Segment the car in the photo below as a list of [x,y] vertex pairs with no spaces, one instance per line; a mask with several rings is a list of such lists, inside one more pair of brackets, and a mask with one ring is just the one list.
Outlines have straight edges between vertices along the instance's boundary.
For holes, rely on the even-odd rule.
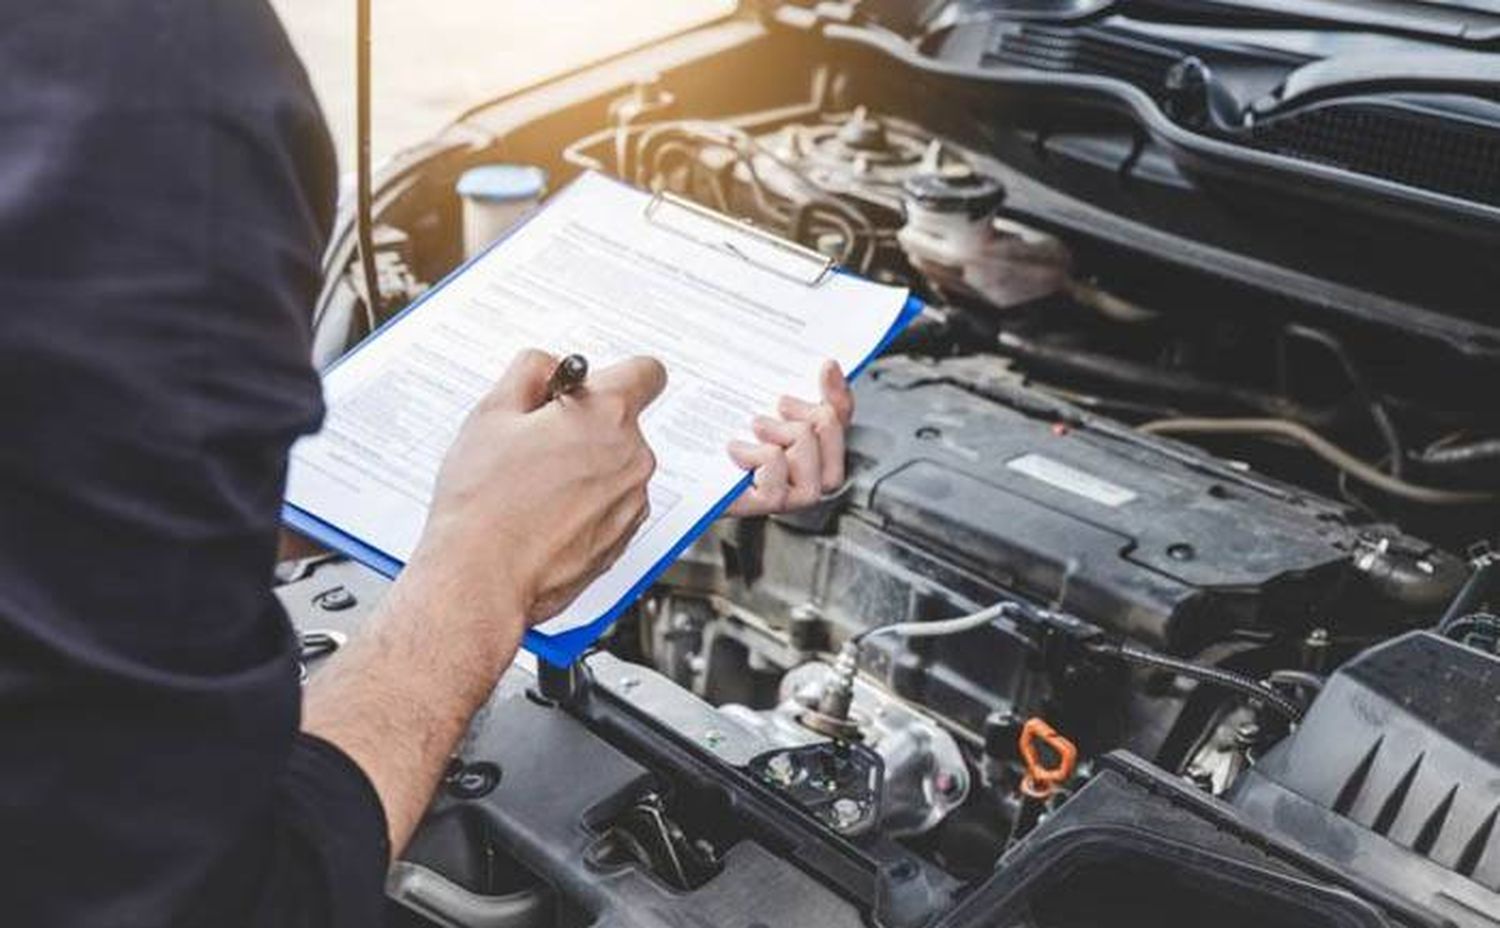
[[[369,223],[373,275],[358,261],[359,211],[347,210],[326,260],[314,339],[320,365],[334,360],[483,249],[463,229],[484,205],[458,191],[472,169],[521,165],[556,191],[587,170],[709,208],[822,253],[850,272],[911,287],[927,308],[857,383],[846,485],[803,513],[721,522],[694,545],[576,667],[518,663],[479,716],[388,888],[399,924],[453,926],[1193,926],[1500,925],[1500,566],[1488,547],[1500,522],[1500,12],[1483,1],[1290,4],[1263,0],[760,0],[713,21],[472,108],[438,136],[397,156],[375,177]],[[352,562],[327,556],[281,566],[279,590],[315,661],[356,628],[386,583]]]

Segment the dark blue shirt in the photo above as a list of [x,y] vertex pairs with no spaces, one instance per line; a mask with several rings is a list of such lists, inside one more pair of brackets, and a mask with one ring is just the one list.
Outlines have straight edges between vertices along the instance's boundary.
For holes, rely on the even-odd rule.
[[318,381],[309,364],[309,317],[334,203],[336,179],[329,136],[302,70],[266,0],[6,0],[0,7],[0,924],[20,926],[370,926],[378,922],[387,850],[379,800],[358,768],[334,747],[298,732],[300,695],[289,624],[270,591],[286,453],[293,439],[318,427],[322,411]]

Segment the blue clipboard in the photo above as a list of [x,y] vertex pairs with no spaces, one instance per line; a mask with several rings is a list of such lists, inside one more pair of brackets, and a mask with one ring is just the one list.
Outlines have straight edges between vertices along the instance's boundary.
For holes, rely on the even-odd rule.
[[[557,666],[570,666],[612,626],[612,625],[752,483],[752,474],[748,474],[707,512],[651,569],[644,574],[605,614],[589,624],[552,636],[533,629],[526,632],[522,645],[539,658]],[[404,563],[297,506],[283,502],[282,523],[301,534],[360,563],[386,577],[395,579]],[[456,269],[435,286],[389,320],[327,369],[333,370],[389,328],[414,311],[528,222],[530,215],[480,253]],[[878,346],[846,376],[851,383],[923,310],[922,301],[911,295]],[[752,229],[732,219],[714,214],[721,221],[736,228]],[[570,194],[571,184],[553,196],[554,201]],[[764,230],[754,229],[751,234],[766,236]],[[800,245],[787,244],[790,249],[802,249]],[[822,278],[820,273],[810,284]],[[838,268],[836,273],[849,273]]]

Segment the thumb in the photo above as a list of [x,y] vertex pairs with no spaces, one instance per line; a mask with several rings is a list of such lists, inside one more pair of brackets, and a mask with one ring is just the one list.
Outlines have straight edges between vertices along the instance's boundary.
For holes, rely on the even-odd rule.
[[492,401],[501,407],[520,413],[529,413],[540,407],[547,400],[547,383],[558,360],[553,355],[536,349],[527,349],[518,353],[491,392]]

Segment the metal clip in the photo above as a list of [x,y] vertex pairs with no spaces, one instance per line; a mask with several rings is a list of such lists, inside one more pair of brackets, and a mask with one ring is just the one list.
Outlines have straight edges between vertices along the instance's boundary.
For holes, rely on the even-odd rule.
[[[644,208],[645,218],[657,226],[705,246],[734,256],[776,275],[810,287],[820,285],[835,268],[834,260],[818,251],[788,240],[744,221],[729,217],[694,202],[665,191],[657,191]],[[663,215],[670,212],[667,207],[684,211],[692,218],[715,226],[719,232],[728,233],[724,237],[696,235],[674,224]],[[775,262],[778,257],[790,259],[787,264],[807,264],[806,274],[793,272]],[[738,241],[730,235],[744,238]]]

